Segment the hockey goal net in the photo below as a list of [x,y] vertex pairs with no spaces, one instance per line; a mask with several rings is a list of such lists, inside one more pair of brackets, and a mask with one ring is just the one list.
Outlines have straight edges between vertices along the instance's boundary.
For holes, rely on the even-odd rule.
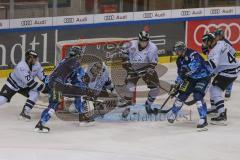
[[[87,39],[69,40],[57,42],[56,46],[55,65],[57,65],[67,54],[68,49],[73,46],[77,46],[81,47],[84,53],[83,59],[82,62],[84,66],[87,66],[92,63],[100,60],[101,61],[105,62],[108,66],[112,80],[115,86],[117,86],[116,90],[117,89],[119,93],[122,93],[124,82],[126,76],[126,72],[118,62],[118,58],[113,58],[116,54],[120,52],[121,48],[121,47],[124,43],[128,42],[133,39],[131,38],[95,38],[91,39]],[[62,99],[62,108],[68,106],[72,103],[72,100],[68,100],[68,98],[66,97]],[[133,101],[135,101],[135,97],[134,95]]]

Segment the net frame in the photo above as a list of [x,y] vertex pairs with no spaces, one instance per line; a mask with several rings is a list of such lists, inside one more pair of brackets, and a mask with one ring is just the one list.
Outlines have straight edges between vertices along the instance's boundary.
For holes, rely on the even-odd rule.
[[132,38],[92,38],[90,39],[84,39],[70,40],[60,41],[56,43],[56,48],[55,61],[55,65],[59,63],[66,55],[66,53],[69,47],[74,46],[78,46],[82,47],[83,51],[85,51],[86,47],[89,46],[106,46],[110,44],[122,44],[130,41],[134,39]]

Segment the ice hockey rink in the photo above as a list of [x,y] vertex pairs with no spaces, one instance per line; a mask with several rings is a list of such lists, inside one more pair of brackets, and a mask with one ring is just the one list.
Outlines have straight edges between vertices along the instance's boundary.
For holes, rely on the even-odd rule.
[[[34,127],[37,122],[40,115],[41,109],[33,108],[32,121],[28,122],[18,120],[18,116],[26,99],[19,95],[15,96],[10,104],[6,104],[0,111],[0,160],[51,160],[55,159],[60,160],[238,160],[240,156],[240,117],[239,96],[240,88],[239,79],[234,84],[232,96],[230,100],[225,103],[228,110],[228,126],[218,126],[209,124],[207,132],[196,132],[196,125],[198,118],[196,106],[191,106],[192,114],[191,120],[185,118],[181,118],[175,123],[171,125],[166,121],[97,121],[95,126],[87,127],[79,127],[78,122],[66,122],[59,120],[55,117],[47,124],[51,129],[50,133],[46,134],[42,134],[33,132]],[[167,64],[168,72],[160,79],[170,81],[174,81],[176,74],[176,69],[175,64]],[[1,87],[4,83],[5,79],[1,79]],[[206,99],[209,99],[207,94]],[[187,106],[183,107],[188,109]]]

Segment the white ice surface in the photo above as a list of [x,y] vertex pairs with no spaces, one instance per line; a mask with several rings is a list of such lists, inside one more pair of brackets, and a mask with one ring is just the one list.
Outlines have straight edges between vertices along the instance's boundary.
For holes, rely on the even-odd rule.
[[[0,160],[83,160],[240,160],[240,101],[238,101],[240,89],[239,80],[234,85],[231,100],[226,102],[228,110],[228,126],[215,126],[209,125],[207,132],[196,132],[197,114],[196,110],[193,106],[194,116],[192,121],[185,120],[179,121],[172,125],[168,124],[166,121],[156,122],[97,122],[95,126],[89,127],[79,127],[76,122],[65,122],[58,120],[55,116],[48,124],[52,130],[49,134],[39,134],[32,131],[40,115],[40,110],[35,108],[32,114],[33,120],[30,122],[19,121],[18,116],[26,99],[19,95],[15,96],[9,104],[3,105],[6,107],[0,110]],[[175,64],[166,65],[169,69],[168,73],[162,78],[169,81],[175,79]],[[2,86],[5,80],[3,78],[1,81]]]

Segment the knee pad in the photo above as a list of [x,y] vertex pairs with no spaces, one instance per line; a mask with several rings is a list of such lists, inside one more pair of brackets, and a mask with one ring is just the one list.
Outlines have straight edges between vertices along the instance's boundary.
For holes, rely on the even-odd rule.
[[34,102],[36,102],[37,101],[40,94],[38,93],[40,92],[35,91],[31,91],[33,90],[29,91],[28,95],[29,93],[29,98],[28,99]]

